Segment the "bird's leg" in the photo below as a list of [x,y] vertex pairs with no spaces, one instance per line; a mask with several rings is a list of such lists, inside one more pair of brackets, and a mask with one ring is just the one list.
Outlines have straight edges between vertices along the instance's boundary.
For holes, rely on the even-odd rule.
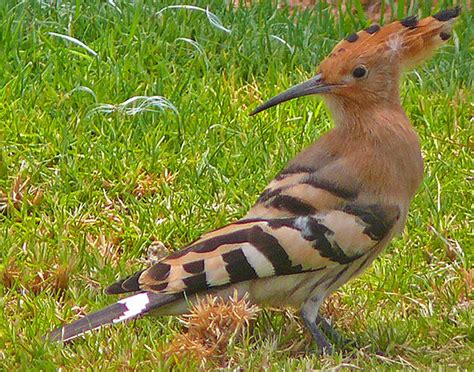
[[319,315],[318,314],[319,307],[322,301],[321,297],[318,295],[314,295],[316,296],[312,296],[306,301],[301,310],[301,315],[305,325],[312,335],[314,340],[317,345],[319,353],[322,354],[332,354],[333,348],[331,344],[319,327],[318,320]]
[[322,354],[332,354],[333,348],[331,344],[323,332],[321,332],[317,323],[313,316],[308,317],[303,310],[301,313],[305,325],[312,335],[313,338],[318,347],[318,351]]
[[330,337],[335,343],[336,344],[340,346],[344,346],[350,343],[349,341],[338,332],[334,329],[334,327],[328,322],[329,321],[319,314],[318,314],[315,321],[316,323],[324,333]]

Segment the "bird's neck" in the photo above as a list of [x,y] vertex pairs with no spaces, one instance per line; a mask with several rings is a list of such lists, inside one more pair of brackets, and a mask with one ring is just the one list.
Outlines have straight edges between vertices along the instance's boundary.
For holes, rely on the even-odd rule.
[[358,131],[362,133],[368,131],[377,131],[377,129],[388,129],[383,127],[385,123],[380,122],[380,115],[385,113],[396,118],[403,117],[408,126],[412,128],[401,105],[400,100],[397,94],[393,94],[390,99],[385,99],[377,101],[366,101],[362,99],[358,101],[339,96],[332,95],[324,97],[326,105],[330,112],[335,124],[335,128],[346,129],[352,131]]
[[394,195],[401,195],[408,199],[412,197],[421,182],[423,173],[423,165],[418,137],[402,107],[398,100],[394,100],[390,103],[386,101],[361,107],[355,103],[341,99],[334,100],[328,99],[327,103],[335,123],[335,127],[326,137],[328,148],[335,149],[341,158],[350,159],[349,163],[353,169],[349,170],[366,184],[374,188],[374,193],[390,193]]
[[384,146],[391,145],[399,148],[405,144],[409,146],[418,145],[418,137],[409,120],[403,108],[397,94],[392,99],[361,103],[339,97],[327,97],[325,100],[332,117],[334,120],[335,130],[341,138],[347,138],[356,139],[355,144],[360,143],[369,143],[375,148],[382,142]]

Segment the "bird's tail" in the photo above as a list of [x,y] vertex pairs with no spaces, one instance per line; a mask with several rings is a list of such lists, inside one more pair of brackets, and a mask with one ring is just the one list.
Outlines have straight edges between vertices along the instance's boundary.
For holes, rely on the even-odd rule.
[[109,324],[113,324],[139,317],[155,309],[175,301],[179,295],[173,295],[159,294],[151,292],[142,292],[123,299],[101,310],[86,316],[70,324],[60,327],[49,334],[46,338],[51,341],[60,341],[65,342],[75,338],[93,330]]

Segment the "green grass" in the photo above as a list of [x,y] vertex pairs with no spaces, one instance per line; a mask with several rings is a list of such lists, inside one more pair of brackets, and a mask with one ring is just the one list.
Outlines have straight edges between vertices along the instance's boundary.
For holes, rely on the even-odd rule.
[[[175,250],[205,232],[242,216],[255,201],[260,191],[289,159],[331,127],[331,120],[319,100],[302,98],[252,118],[247,115],[259,102],[308,77],[340,38],[369,24],[362,14],[347,14],[336,20],[326,5],[295,13],[267,2],[247,8],[235,8],[218,1],[197,3],[215,13],[229,33],[210,24],[203,12],[169,9],[155,16],[165,5],[157,1],[116,1],[117,9],[106,2],[81,1],[65,2],[24,0],[0,2],[0,190],[10,195],[7,208],[0,215],[0,365],[7,369],[166,368],[176,363],[177,368],[196,367],[198,362],[166,360],[160,352],[181,327],[176,318],[147,318],[96,333],[69,345],[43,343],[41,336],[62,323],[113,302],[100,288],[141,267],[147,248],[156,239]],[[465,6],[452,40],[428,63],[407,74],[402,86],[403,104],[421,138],[426,167],[425,180],[412,205],[406,229],[364,275],[340,289],[328,310],[342,334],[358,342],[361,350],[349,356],[342,354],[321,358],[298,347],[307,336],[294,318],[286,313],[261,313],[248,339],[229,345],[229,366],[250,369],[265,367],[275,370],[355,366],[361,368],[469,368],[474,364],[472,300],[473,222],[472,134],[474,58],[474,13]],[[133,96],[165,96],[177,109],[128,115],[118,110],[109,114],[92,112],[100,104],[120,104]],[[10,192],[17,178],[29,181],[16,204]],[[90,51],[49,32],[76,37],[97,53],[96,58]],[[429,6],[419,7],[419,15],[429,15]],[[143,196],[136,187],[151,185]],[[282,38],[290,47],[275,39],[272,35]]]

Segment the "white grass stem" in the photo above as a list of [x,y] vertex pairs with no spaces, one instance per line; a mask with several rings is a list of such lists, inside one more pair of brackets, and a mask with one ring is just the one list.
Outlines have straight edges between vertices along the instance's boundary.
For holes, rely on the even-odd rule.
[[206,9],[192,5],[171,5],[159,10],[156,14],[156,15],[160,15],[161,14],[165,11],[171,9],[182,9],[195,11],[199,11],[205,13],[210,23],[215,27],[227,33],[231,33],[231,30],[223,26],[222,22],[220,20],[215,14],[211,12],[210,12],[207,7]]
[[178,111],[174,105],[166,98],[159,96],[134,96],[119,104],[100,104],[90,110],[87,116],[91,116],[97,114],[97,113],[108,114],[115,112],[119,112],[131,116],[145,112],[161,112],[167,109],[171,110],[178,115]]
[[61,38],[70,42],[85,49],[86,50],[91,54],[96,57],[98,56],[98,53],[96,52],[84,43],[81,41],[73,37],[66,35],[53,32],[49,32],[49,35],[56,37]]
[[292,46],[286,41],[280,37],[275,35],[270,35],[271,38],[278,41],[287,47],[292,54],[294,51],[294,47]]

